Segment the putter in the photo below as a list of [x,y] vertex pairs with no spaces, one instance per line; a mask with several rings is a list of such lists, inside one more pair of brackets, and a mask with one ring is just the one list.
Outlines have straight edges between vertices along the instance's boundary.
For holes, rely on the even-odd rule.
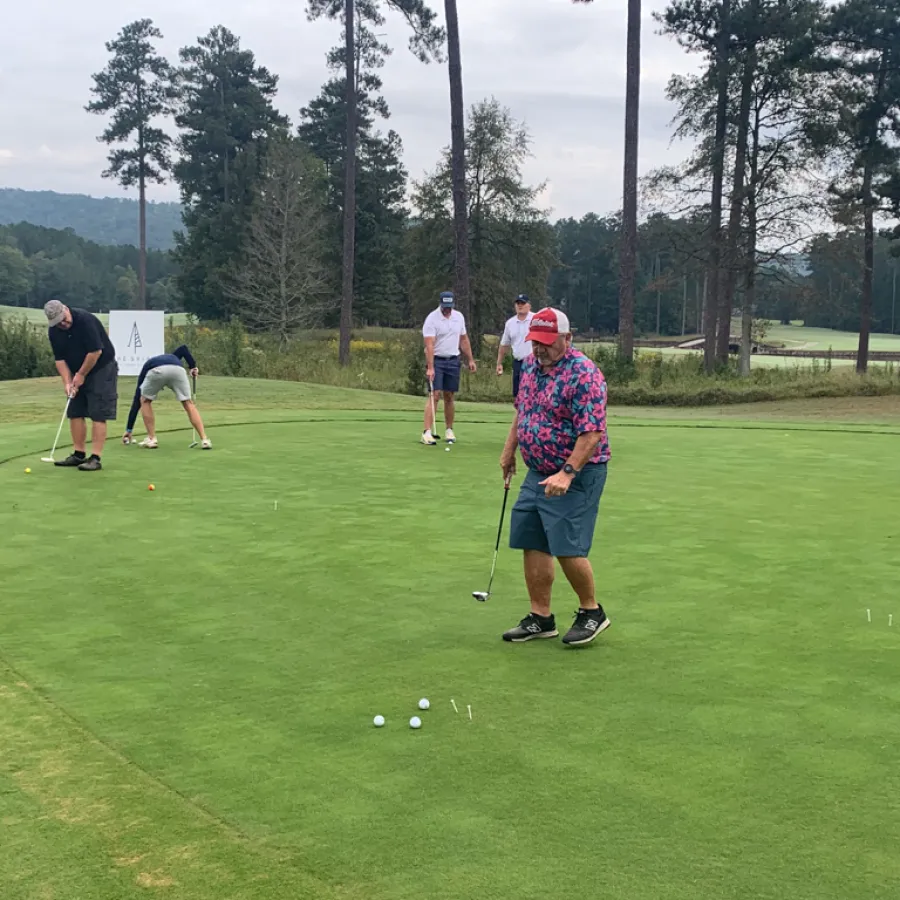
[[[190,445],[189,449],[192,449],[198,446],[198,442],[197,438],[196,429],[192,427],[192,442]],[[192,374],[192,401],[195,401],[196,395],[196,376]]]
[[431,403],[433,424],[432,425],[432,435],[438,442],[441,440],[441,436],[436,433],[436,408],[434,394],[434,387],[433,380],[429,381]]
[[41,462],[55,463],[55,452],[67,414],[72,397],[68,394],[64,410],[59,426],[50,456],[41,458]]
[[510,486],[511,476],[507,476],[504,483],[504,494],[499,525],[490,576],[488,588],[487,592],[472,592],[473,598],[481,602],[486,602],[491,595],[491,591],[498,555],[500,539],[502,532],[505,513]]

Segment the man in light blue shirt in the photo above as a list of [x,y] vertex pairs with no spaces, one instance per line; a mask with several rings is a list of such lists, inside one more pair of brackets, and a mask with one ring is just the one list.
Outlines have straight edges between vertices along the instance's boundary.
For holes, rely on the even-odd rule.
[[503,376],[503,361],[508,349],[512,348],[513,360],[513,398],[514,402],[518,392],[522,363],[532,352],[531,342],[526,339],[533,316],[529,299],[527,295],[521,293],[515,300],[516,315],[510,318],[506,323],[498,351],[497,368],[497,376]]

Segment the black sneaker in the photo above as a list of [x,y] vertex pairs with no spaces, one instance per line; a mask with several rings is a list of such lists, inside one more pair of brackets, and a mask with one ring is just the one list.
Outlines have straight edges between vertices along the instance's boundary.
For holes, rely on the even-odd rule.
[[95,456],[94,455],[82,462],[78,467],[80,471],[97,471],[102,469],[101,460]]
[[502,635],[503,640],[509,642],[526,642],[534,639],[551,638],[558,636],[553,615],[545,619],[530,612],[515,628],[509,630]]
[[565,645],[576,646],[585,645],[593,641],[596,637],[610,626],[610,621],[602,609],[592,610],[579,609],[575,614],[576,618],[572,626],[562,640]]
[[79,467],[86,461],[86,457],[83,455],[80,456],[73,453],[64,460],[55,461],[54,465],[58,467]]

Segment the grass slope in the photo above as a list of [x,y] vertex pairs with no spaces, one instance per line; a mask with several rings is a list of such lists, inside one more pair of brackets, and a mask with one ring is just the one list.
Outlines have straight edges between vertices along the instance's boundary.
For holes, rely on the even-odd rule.
[[[477,606],[468,595],[486,581],[501,491],[496,464],[509,407],[461,407],[458,445],[450,453],[418,446],[419,400],[303,385],[203,379],[200,400],[217,448],[208,454],[188,450],[182,417],[171,400],[160,408],[165,439],[156,453],[111,444],[100,476],[57,470],[35,461],[60,398],[53,382],[0,385],[0,458],[26,453],[0,466],[0,548],[4,618],[0,649],[0,811],[4,897],[146,897],[148,889],[183,898],[435,900],[538,898],[888,900],[900,877],[898,739],[898,625],[892,628],[900,467],[891,433],[812,432],[751,410],[752,421],[681,411],[679,420],[622,409],[613,416],[614,461],[593,556],[614,628],[586,652],[565,652],[557,642],[512,647],[497,636],[525,612],[518,558],[503,550],[493,600]],[[830,409],[834,426],[881,432],[891,409],[857,402],[857,409]],[[420,695],[433,700],[420,733],[405,727]],[[564,624],[574,600],[560,583],[555,610]],[[454,715],[449,699],[473,707],[474,721]],[[376,712],[388,716],[385,730],[370,727]]]
[[[38,309],[0,305],[0,318],[24,318],[36,326],[46,326],[46,318],[42,309]],[[166,321],[167,325],[170,319],[177,325],[187,323],[187,315],[183,313],[166,313]],[[108,326],[108,313],[97,313],[98,317],[104,325]]]
[[[829,329],[790,325],[774,324],[767,329],[766,341],[783,342],[787,349],[827,350],[830,346],[833,350],[857,350],[859,338],[858,333],[837,331]],[[900,335],[895,335],[875,333],[870,336],[870,350],[900,352]]]

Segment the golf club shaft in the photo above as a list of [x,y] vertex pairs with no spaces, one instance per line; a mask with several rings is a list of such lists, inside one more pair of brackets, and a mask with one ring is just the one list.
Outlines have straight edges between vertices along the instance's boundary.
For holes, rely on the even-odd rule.
[[[196,375],[192,375],[192,401],[195,402],[196,398]],[[192,447],[196,445],[197,441],[197,437],[196,430],[192,424]]]
[[67,414],[71,400],[71,395],[68,395],[62,416],[59,425],[50,455],[52,459],[55,455],[55,452]]
[[434,386],[433,379],[429,381],[430,390],[432,414],[432,427],[431,432],[434,433],[436,429],[436,409],[434,393]]
[[510,488],[510,478],[507,477],[504,484],[504,493],[500,519],[498,529],[489,582],[488,591],[487,593],[490,594],[494,577],[505,515],[505,511]]

